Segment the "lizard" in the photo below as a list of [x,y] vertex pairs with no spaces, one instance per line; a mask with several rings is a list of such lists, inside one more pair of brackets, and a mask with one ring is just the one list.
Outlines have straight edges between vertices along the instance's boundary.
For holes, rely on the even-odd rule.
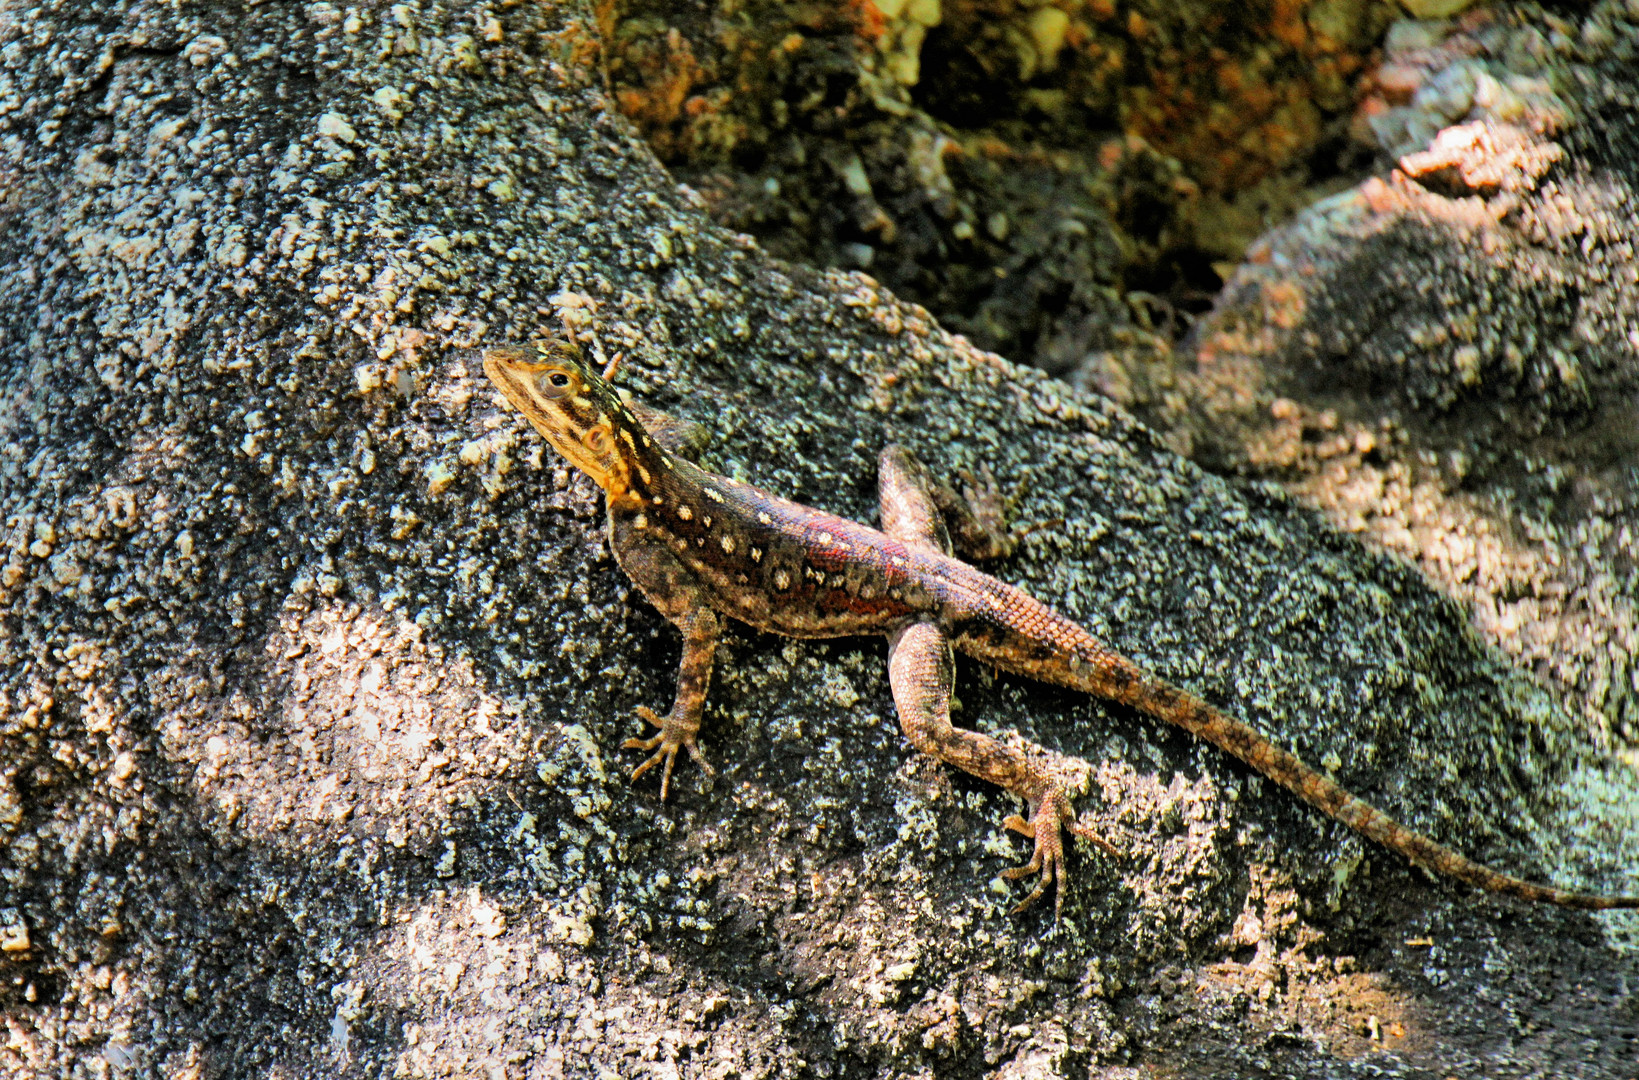
[[644,705],[636,712],[659,730],[650,739],[630,738],[621,747],[652,752],[632,773],[632,781],[659,765],[664,802],[680,750],[687,752],[709,776],[716,773],[699,748],[698,737],[717,645],[727,618],[794,639],[885,635],[891,692],[904,734],[916,749],[1023,798],[1028,816],[1010,815],[1002,824],[1035,842],[1031,860],[1001,873],[1010,880],[1040,877],[1012,913],[1029,909],[1052,885],[1057,917],[1067,888],[1065,830],[1115,855],[1117,851],[1077,817],[1065,784],[1041,748],[1002,741],[950,722],[955,649],[1004,672],[1082,691],[1174,724],[1227,752],[1325,814],[1423,868],[1493,893],[1582,910],[1639,907],[1639,896],[1592,895],[1522,880],[1471,860],[1373,807],[1239,719],[1149,672],[1046,604],[954,557],[953,535],[971,557],[1006,553],[1007,540],[904,448],[890,444],[879,454],[879,530],[802,505],[701,468],[683,456],[687,440],[683,424],[615,391],[608,382],[620,357],[599,372],[567,334],[483,350],[483,371],[502,395],[559,454],[604,490],[608,543],[621,570],[684,638],[673,705],[663,718]]

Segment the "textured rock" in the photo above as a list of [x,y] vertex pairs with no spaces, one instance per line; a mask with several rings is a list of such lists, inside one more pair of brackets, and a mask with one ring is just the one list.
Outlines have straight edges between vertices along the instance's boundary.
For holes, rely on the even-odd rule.
[[[1500,16],[1480,32],[1422,44],[1416,54],[1435,85],[1457,66],[1495,84],[1537,88],[1531,104],[1482,94],[1427,146],[1404,154],[1397,172],[1315,207],[1265,240],[1202,329],[1177,410],[1149,409],[1178,446],[1219,467],[1279,481],[1346,530],[1413,561],[1431,582],[1469,608],[1479,631],[1563,691],[1585,734],[1630,755],[1639,739],[1639,509],[1632,400],[1639,383],[1639,263],[1635,262],[1633,63],[1639,32],[1627,5],[1600,5],[1580,27],[1530,18],[1530,9]],[[1540,55],[1544,27],[1585,44],[1551,60]]]
[[[1009,800],[909,756],[896,729],[877,641],[803,644],[739,633],[727,642],[703,736],[723,771],[715,785],[688,770],[671,805],[623,782],[633,706],[665,704],[678,643],[607,558],[596,496],[495,403],[469,349],[563,324],[625,353],[628,386],[715,429],[708,465],[825,507],[868,519],[876,448],[895,437],[946,469],[986,466],[1022,488],[1021,519],[1049,522],[1001,572],[1072,612],[1126,651],[1249,718],[1415,824],[1508,867],[1587,886],[1631,885],[1636,785],[1555,694],[1474,634],[1464,613],[1409,569],[1345,538],[1269,484],[1234,487],[1181,460],[1119,409],[977,351],[863,278],[784,267],[706,222],[603,96],[592,12],[518,5],[87,5],[66,1],[0,17],[0,357],[4,364],[0,685],[0,1061],[24,1075],[1133,1075],[1138,1066],[1220,1075],[1619,1075],[1633,1060],[1632,921],[1523,910],[1424,879],[1180,735],[1094,702],[963,668],[961,722],[1021,732],[1093,764],[1084,810],[1126,858],[1079,853],[1064,923],[1003,915],[1016,891],[990,880],[1024,852],[999,826]],[[1599,785],[1585,805],[1569,797],[1575,778]]]

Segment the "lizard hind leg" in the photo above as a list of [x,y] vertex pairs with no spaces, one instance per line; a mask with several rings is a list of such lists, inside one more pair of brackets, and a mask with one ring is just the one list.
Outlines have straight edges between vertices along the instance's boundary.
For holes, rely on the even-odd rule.
[[950,700],[955,669],[949,636],[934,623],[925,621],[905,625],[892,634],[889,641],[889,673],[898,715],[907,738],[919,750],[1024,798],[1030,808],[1030,821],[1012,815],[1004,824],[1033,838],[1036,846],[1029,864],[1003,872],[1011,880],[1041,874],[1035,889],[1014,910],[1015,914],[1031,906],[1051,886],[1056,886],[1055,918],[1061,908],[1067,880],[1062,832],[1064,826],[1114,852],[1079,824],[1062,781],[1045,763],[1046,753],[1028,754],[1024,748],[974,731],[955,728],[950,722]]
[[935,493],[938,486],[925,466],[906,449],[898,444],[887,444],[880,453],[878,483],[880,521],[883,532],[903,543],[933,550],[945,555],[952,555],[952,542]]
[[879,456],[879,504],[883,531],[904,543],[920,543],[949,556],[954,549],[968,559],[985,560],[1008,556],[1026,532],[1012,529],[1006,524],[1010,500],[1001,495],[988,466],[981,466],[979,478],[964,472],[965,489],[960,495],[948,482],[938,478],[909,451],[898,444],[887,444]]

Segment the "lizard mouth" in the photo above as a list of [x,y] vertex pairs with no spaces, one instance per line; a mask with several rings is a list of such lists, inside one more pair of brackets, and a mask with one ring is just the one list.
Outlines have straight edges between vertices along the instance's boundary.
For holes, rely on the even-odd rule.
[[[510,402],[549,443],[558,454],[607,490],[617,478],[608,463],[585,436],[599,429],[597,424],[576,424],[568,413],[565,398],[547,399],[537,391],[535,377],[541,365],[533,362],[534,354],[530,349],[498,348],[485,351],[482,363],[485,374]],[[598,432],[604,436],[597,444],[605,449],[610,445],[605,432]]]

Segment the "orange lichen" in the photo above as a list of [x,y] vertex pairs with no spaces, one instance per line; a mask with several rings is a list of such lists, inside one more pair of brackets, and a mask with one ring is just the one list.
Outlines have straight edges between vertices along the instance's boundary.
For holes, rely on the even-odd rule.
[[1304,0],[1275,0],[1269,30],[1272,37],[1295,50],[1304,51],[1309,42],[1308,27],[1304,10],[1310,5]]
[[613,41],[619,16],[624,13],[624,5],[619,5],[613,0],[594,0],[593,16],[597,26],[598,38],[605,41]]
[[888,22],[874,0],[847,0],[842,7],[850,16],[849,20],[856,25],[859,36],[869,43],[873,43],[887,30]]
[[1283,329],[1292,329],[1301,322],[1305,308],[1305,298],[1302,288],[1295,283],[1287,281],[1275,281],[1265,286],[1263,291],[1264,309],[1272,324]]
[[540,40],[544,50],[562,57],[562,65],[565,71],[585,85],[591,81],[601,62],[601,43],[605,38],[601,32],[594,34],[578,19],[570,19],[556,33],[543,33]]
[[628,50],[625,55],[627,63],[637,68],[641,81],[624,85],[615,94],[621,113],[640,124],[651,129],[672,125],[682,114],[682,106],[700,76],[700,66],[686,40],[674,29],[666,35],[664,53]]
[[[1311,26],[1315,0],[1273,0],[1263,11],[1262,25],[1233,27],[1221,16],[1211,15],[1185,33],[1150,16],[1128,10],[1117,33],[1091,22],[1075,24],[1080,33],[1066,39],[1073,57],[1060,63],[1085,101],[1107,98],[1119,111],[1124,128],[1198,170],[1208,189],[1227,190],[1251,184],[1299,158],[1318,136],[1324,115],[1348,108],[1357,97],[1348,80],[1363,70],[1367,57],[1351,50],[1365,45],[1348,41],[1351,25],[1318,20],[1325,33]],[[1114,3],[1095,3],[1084,9],[1089,19],[1102,20],[1115,14]],[[1143,73],[1126,86],[1112,75],[1123,68]]]

